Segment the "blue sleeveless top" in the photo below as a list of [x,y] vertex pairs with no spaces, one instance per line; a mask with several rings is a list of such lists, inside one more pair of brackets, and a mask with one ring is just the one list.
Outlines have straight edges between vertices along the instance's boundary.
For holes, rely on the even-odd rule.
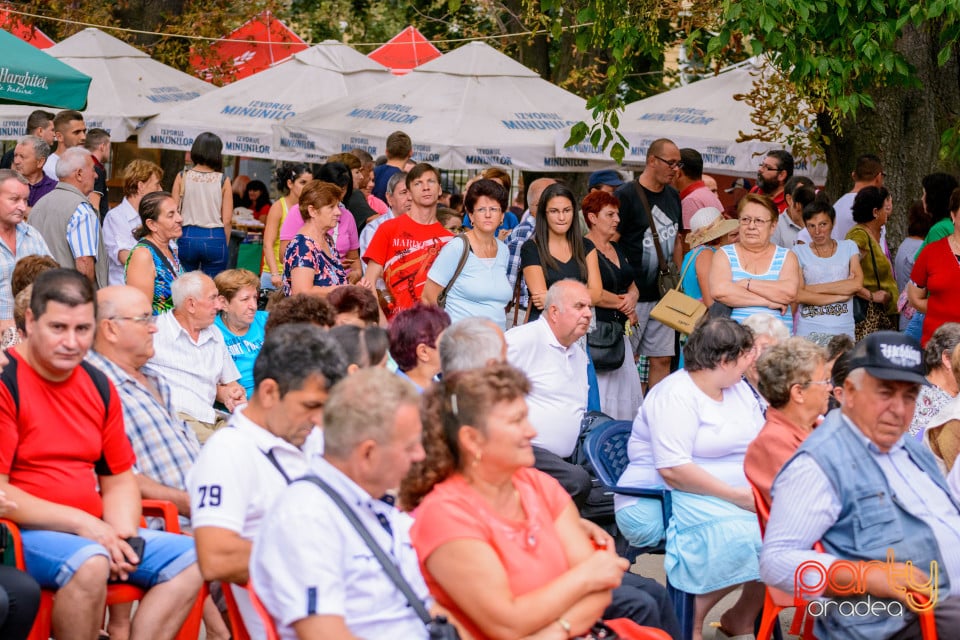
[[126,277],[126,269],[135,250],[141,247],[146,248],[151,254],[156,272],[153,298],[151,302],[153,315],[157,315],[173,309],[172,293],[171,288],[173,280],[182,275],[183,271],[179,261],[176,249],[171,247],[173,260],[169,261],[153,243],[143,238],[135,246],[128,257],[124,272]]
[[[774,281],[779,280],[779,275],[788,254],[788,248],[777,246],[773,259],[767,272],[763,274],[754,274],[746,271],[741,267],[734,243],[719,248],[728,256],[731,268],[733,282],[748,279]],[[756,313],[764,313],[776,316],[784,322],[792,334],[793,330],[793,318],[789,306],[785,314],[778,313],[773,309],[762,306],[733,307],[731,318],[740,323],[746,318]]]

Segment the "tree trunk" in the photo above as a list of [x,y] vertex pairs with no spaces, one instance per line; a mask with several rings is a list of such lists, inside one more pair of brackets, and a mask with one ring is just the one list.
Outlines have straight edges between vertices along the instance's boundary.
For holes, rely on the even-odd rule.
[[[937,64],[940,30],[935,22],[918,29],[907,26],[899,44],[900,51],[913,67],[921,86],[915,88],[893,87],[876,89],[872,94],[876,110],[861,108],[855,120],[844,122],[842,136],[830,132],[831,143],[825,151],[829,174],[825,190],[834,200],[852,187],[851,175],[857,156],[866,153],[874,153],[882,159],[886,174],[885,185],[893,196],[894,212],[887,223],[887,235],[891,251],[895,251],[906,234],[908,210],[913,202],[920,200],[922,194],[921,181],[925,175],[938,171],[957,173],[957,164],[945,164],[939,157],[940,133],[957,123],[957,111],[960,106],[960,67],[956,45],[945,67]],[[822,117],[818,123],[822,131],[831,131],[828,120]]]

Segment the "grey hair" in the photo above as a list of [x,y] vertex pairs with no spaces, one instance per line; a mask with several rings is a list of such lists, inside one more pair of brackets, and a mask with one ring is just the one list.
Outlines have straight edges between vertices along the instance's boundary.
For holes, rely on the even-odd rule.
[[59,158],[56,167],[56,174],[58,179],[62,180],[79,170],[85,167],[88,158],[92,157],[91,152],[80,146],[67,149],[63,153]]
[[415,388],[408,382],[383,368],[375,367],[363,369],[344,378],[333,387],[324,408],[324,455],[337,459],[346,459],[357,446],[367,440],[373,440],[379,444],[388,444],[392,439],[396,413],[403,406],[419,407],[420,398]]
[[960,342],[960,323],[950,322],[942,325],[936,329],[930,338],[924,350],[924,363],[925,371],[928,373],[935,369],[944,367],[942,357],[945,352],[952,353]]
[[189,297],[198,298],[202,295],[202,290],[205,280],[210,278],[201,271],[192,271],[182,274],[171,282],[171,297],[175,308],[180,309]]
[[496,362],[502,359],[504,340],[503,334],[493,322],[484,318],[472,317],[457,321],[447,328],[441,335],[438,345],[441,367],[444,376],[460,371],[486,367],[492,360]]
[[50,155],[51,151],[50,145],[49,145],[40,137],[32,135],[27,135],[22,137],[18,140],[18,144],[29,144],[34,150],[37,160],[42,162]]
[[811,382],[816,368],[826,362],[827,353],[824,348],[802,337],[791,337],[769,348],[758,360],[757,367],[759,378],[758,386],[761,395],[767,399],[774,408],[780,409],[787,405],[790,399],[790,391],[794,384],[804,385]]
[[543,312],[545,312],[552,306],[561,307],[566,294],[573,283],[578,284],[585,287],[582,282],[573,278],[565,278],[554,283],[548,290],[545,297]]
[[388,180],[386,188],[386,193],[393,194],[397,187],[398,183],[402,182],[406,185],[406,175],[407,175],[405,171],[398,171],[393,174]]
[[744,319],[741,324],[747,327],[753,331],[755,337],[765,335],[773,338],[779,342],[785,340],[790,337],[790,331],[782,320],[768,313],[758,312]]
[[15,180],[24,185],[29,186],[29,182],[23,175],[16,171],[11,169],[0,169],[0,185],[8,180]]
[[868,374],[864,368],[860,367],[849,372],[844,381],[849,381],[852,387],[858,390],[861,388],[865,378]]

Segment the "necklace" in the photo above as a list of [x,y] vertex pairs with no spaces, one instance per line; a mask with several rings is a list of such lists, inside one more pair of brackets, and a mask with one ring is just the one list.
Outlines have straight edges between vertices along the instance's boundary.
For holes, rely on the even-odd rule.
[[811,248],[817,256],[823,258],[827,258],[833,255],[835,251],[836,244],[835,240],[831,239],[828,246],[829,248],[822,253],[815,245],[811,244]]

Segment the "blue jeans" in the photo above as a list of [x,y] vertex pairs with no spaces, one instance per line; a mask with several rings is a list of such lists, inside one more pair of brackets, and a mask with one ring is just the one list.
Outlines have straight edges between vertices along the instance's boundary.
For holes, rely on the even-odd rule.
[[921,340],[923,323],[925,318],[925,314],[919,312],[915,312],[904,331],[906,335],[913,337],[917,340]]
[[228,260],[228,248],[224,228],[205,228],[191,225],[183,227],[183,236],[177,241],[179,256],[184,272],[200,270],[212,278],[227,268]]

